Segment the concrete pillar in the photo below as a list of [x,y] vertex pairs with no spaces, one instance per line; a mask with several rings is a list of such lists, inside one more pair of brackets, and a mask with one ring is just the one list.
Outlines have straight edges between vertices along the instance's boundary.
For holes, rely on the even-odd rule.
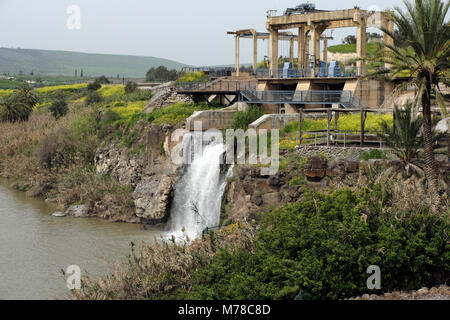
[[305,26],[302,26],[298,28],[298,69],[301,70],[305,67],[306,63],[305,59],[306,57],[306,44],[307,38],[306,40]]
[[239,76],[240,74],[240,40],[240,36],[237,34],[235,38],[235,62],[236,76]]
[[[367,55],[366,47],[367,45],[367,35],[366,31],[367,27],[367,22],[365,17],[361,17],[358,22],[357,31],[357,54],[358,58],[365,59]],[[366,75],[366,61],[362,60],[358,60],[360,61],[357,61],[357,74],[358,76],[362,76]]]
[[[390,31],[393,35],[394,33],[394,22],[393,20],[389,18],[389,12],[385,15],[383,16],[382,23],[388,31]],[[394,39],[387,34],[383,32],[383,41],[393,46],[394,44]],[[390,64],[386,64],[383,66],[387,69],[388,69],[392,66]]]
[[327,56],[328,50],[328,39],[325,38],[323,41],[323,61],[326,63],[328,63],[328,54]]
[[311,47],[312,45],[311,52],[312,50],[311,54],[314,55],[315,60],[315,64],[317,67],[317,61],[320,60],[320,33],[318,32],[318,28],[313,28],[311,34]]
[[[318,26],[317,25],[313,25],[311,32],[311,49],[312,53],[311,53],[314,57],[314,65],[313,67],[315,68],[319,66],[320,56],[320,40],[321,32]],[[314,70],[313,74],[314,78],[316,76],[316,72]]]
[[289,60],[293,65],[294,61],[294,38],[291,38],[290,41],[290,47],[289,56]]
[[253,70],[256,74],[258,62],[258,44],[257,33],[253,33]]
[[269,30],[270,34],[269,43],[269,50],[270,68],[270,72],[271,76],[278,76],[278,62],[279,54],[278,56],[279,35],[278,30]]
[[310,37],[307,37],[306,42],[306,48],[305,63],[306,67],[310,68],[309,67],[309,59],[312,51],[311,46],[311,41]]

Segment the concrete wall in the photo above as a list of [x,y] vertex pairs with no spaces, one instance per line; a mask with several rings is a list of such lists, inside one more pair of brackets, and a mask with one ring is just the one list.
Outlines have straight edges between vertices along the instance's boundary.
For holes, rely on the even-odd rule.
[[264,129],[268,130],[275,129],[282,129],[287,123],[295,121],[299,119],[299,114],[266,114],[248,126],[251,128],[257,130]]
[[198,121],[202,122],[202,130],[215,129],[221,130],[227,128],[232,122],[234,115],[239,111],[235,110],[224,111],[220,110],[217,111],[210,110],[206,111],[197,111],[190,117],[186,121],[186,129],[190,131],[194,131],[194,122],[198,122]]
[[367,106],[371,108],[376,109],[383,105],[384,101],[389,98],[393,94],[394,86],[392,82],[379,80],[367,79],[360,79],[357,84],[354,94],[360,98]]
[[223,109],[215,110],[197,111],[190,117],[186,121],[186,129],[190,131],[194,131],[194,122],[202,121],[202,129],[205,131],[209,129],[216,129],[220,130],[228,128],[232,121],[235,114],[240,111],[245,111],[250,107],[245,103],[236,103],[229,107]]

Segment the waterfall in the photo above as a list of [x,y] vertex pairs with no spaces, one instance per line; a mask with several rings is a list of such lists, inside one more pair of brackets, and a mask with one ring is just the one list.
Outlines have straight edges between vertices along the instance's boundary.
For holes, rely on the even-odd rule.
[[221,160],[225,151],[225,147],[222,142],[210,141],[205,141],[202,136],[198,137],[196,133],[188,133],[183,138],[183,163],[187,164],[185,168],[183,176],[175,187],[175,195],[172,205],[169,223],[172,235],[179,240],[183,240],[188,236],[191,240],[199,237],[206,228],[216,228],[219,226],[222,200],[228,178],[232,171],[230,167],[225,174],[221,169]]

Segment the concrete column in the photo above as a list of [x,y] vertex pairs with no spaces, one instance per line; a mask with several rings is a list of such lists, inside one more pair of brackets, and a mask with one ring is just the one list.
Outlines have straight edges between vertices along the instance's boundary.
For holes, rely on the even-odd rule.
[[258,47],[257,36],[256,31],[253,35],[253,70],[256,74],[258,62]]
[[237,34],[235,38],[235,62],[236,76],[239,76],[240,74],[240,40],[240,36]]
[[[390,19],[388,15],[382,19],[382,23],[386,28],[388,30],[393,34],[394,32],[394,23],[392,19]],[[394,44],[394,39],[387,34],[383,32],[383,41],[393,46]],[[386,64],[383,66],[387,69],[390,69],[391,65],[390,64]]]
[[[361,17],[358,22],[357,31],[357,54],[358,58],[365,59],[367,55],[366,53],[367,37],[366,28],[367,30],[367,22],[365,17]],[[357,74],[358,76],[362,76],[366,75],[366,61],[362,60],[358,60],[360,61],[357,61]]]
[[[312,53],[311,53],[314,57],[314,67],[318,67],[319,66],[320,56],[320,37],[321,33],[318,26],[317,25],[313,25],[311,32],[311,49]],[[316,72],[314,71],[312,76],[316,76]]]
[[308,67],[309,67],[309,58],[312,53],[311,45],[311,41],[310,37],[307,37],[306,42],[306,49],[305,62],[305,66]]
[[323,41],[323,61],[326,63],[328,63],[328,54],[327,56],[328,50],[328,39],[325,38]]
[[311,54],[314,55],[315,61],[316,61],[315,65],[317,65],[317,61],[320,60],[320,33],[319,33],[317,28],[313,28],[311,34]]
[[290,41],[289,61],[293,64],[294,62],[294,38],[291,38]]
[[278,74],[278,60],[279,56],[278,53],[279,37],[278,30],[269,30],[270,33],[269,46],[270,70],[271,76],[277,76]]
[[306,37],[305,28],[306,27],[302,26],[298,28],[298,69],[300,70],[305,67],[306,61],[305,62],[306,52]]

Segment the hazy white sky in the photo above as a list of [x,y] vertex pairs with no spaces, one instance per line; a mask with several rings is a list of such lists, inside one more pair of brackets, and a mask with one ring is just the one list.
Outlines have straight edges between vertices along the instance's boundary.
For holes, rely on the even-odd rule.
[[[234,62],[234,41],[232,36],[225,35],[227,31],[249,28],[265,31],[266,11],[270,9],[277,9],[279,14],[288,7],[293,7],[304,1],[286,0],[128,0],[0,0],[0,47],[18,47],[22,48],[77,51],[92,53],[126,54],[152,56],[166,58],[193,65],[207,65],[230,64]],[[357,5],[362,9],[386,9],[397,5],[403,7],[402,0],[318,0],[313,2],[318,9],[349,9]],[[66,25],[68,17],[66,10],[69,5],[78,5],[81,10],[81,30],[69,30]],[[251,40],[241,40],[241,63],[251,62]],[[342,38],[348,34],[357,32],[352,28],[339,29],[334,32],[335,43],[340,43]],[[260,60],[267,54],[267,42],[260,41]],[[280,54],[288,55],[288,44],[280,45]]]

